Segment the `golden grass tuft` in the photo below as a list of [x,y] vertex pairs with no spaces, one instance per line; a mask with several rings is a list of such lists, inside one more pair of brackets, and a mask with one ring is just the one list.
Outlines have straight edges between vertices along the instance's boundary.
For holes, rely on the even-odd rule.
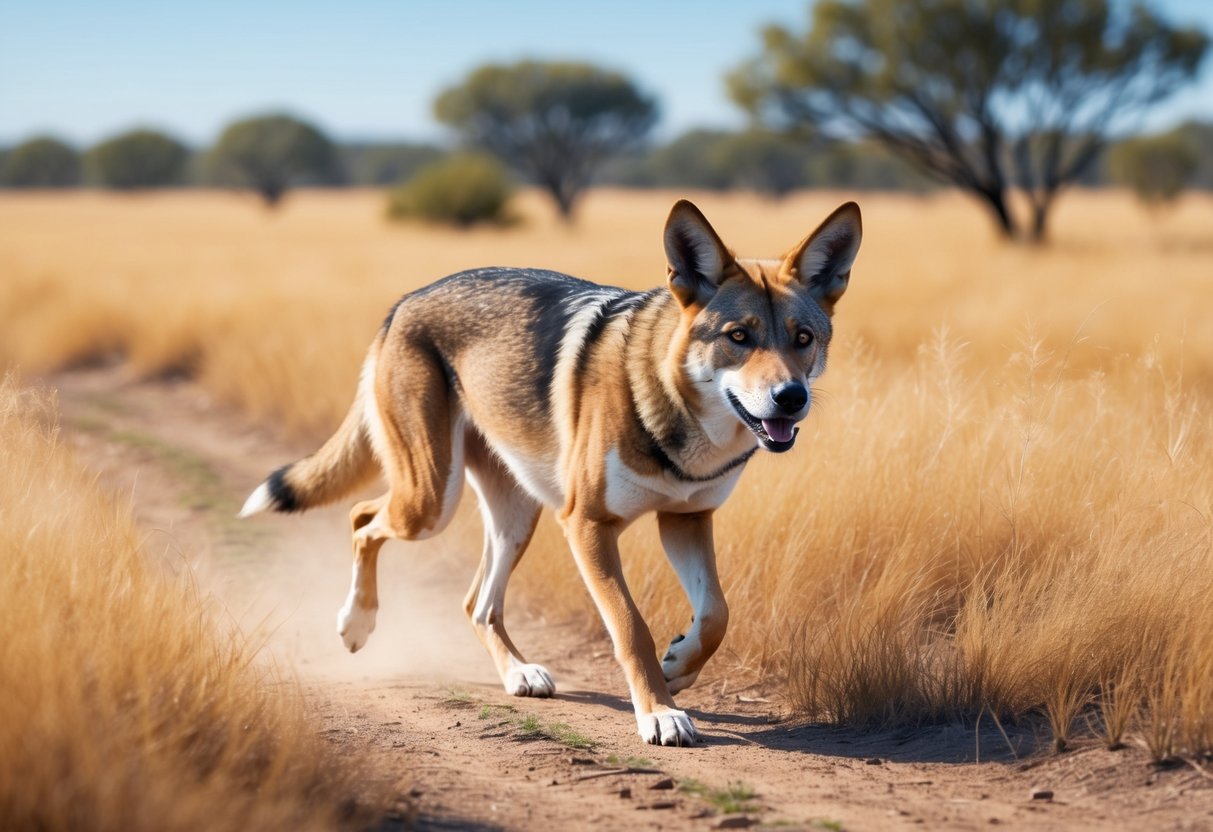
[[[1165,222],[1149,219],[1126,194],[1075,191],[1058,204],[1053,245],[1039,250],[1003,245],[969,203],[957,195],[862,197],[866,235],[851,290],[839,306],[831,364],[795,452],[756,460],[717,520],[721,568],[734,615],[725,648],[704,677],[785,678],[793,706],[806,716],[848,723],[924,721],[990,712],[1002,720],[1037,711],[1051,722],[1059,749],[1090,726],[1110,744],[1140,740],[1157,758],[1213,752],[1213,603],[1213,310],[1208,308],[1213,198],[1189,195]],[[461,267],[533,264],[632,287],[653,286],[665,274],[659,232],[675,194],[596,191],[587,199],[577,229],[564,229],[526,194],[521,228],[470,233],[383,224],[377,194],[303,194],[270,219],[233,197],[210,194],[163,195],[124,202],[101,196],[0,197],[0,318],[0,354],[33,371],[116,351],[146,375],[189,365],[212,392],[294,432],[320,435],[334,426],[349,404],[361,355],[394,297]],[[848,195],[814,193],[775,204],[740,195],[693,194],[728,243],[744,254],[769,255],[786,249]],[[626,570],[660,644],[687,625],[689,612],[661,555],[651,521],[625,534]],[[559,531],[545,522],[519,572],[522,588],[543,597],[549,613],[589,613]]]
[[5,635],[0,644],[0,828],[48,830],[327,829],[365,825],[372,817],[356,798],[374,799],[374,787],[356,785],[351,763],[334,761],[305,718],[304,706],[294,687],[254,661],[254,651],[237,633],[221,630],[209,605],[187,581],[162,573],[143,555],[129,508],[110,500],[60,445],[50,402],[19,391],[11,379],[0,384],[0,617]]

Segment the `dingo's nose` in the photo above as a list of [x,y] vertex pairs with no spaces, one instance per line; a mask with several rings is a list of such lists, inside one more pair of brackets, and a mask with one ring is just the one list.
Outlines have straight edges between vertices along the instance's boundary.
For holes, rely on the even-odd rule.
[[791,381],[772,389],[771,394],[772,400],[783,412],[791,414],[799,412],[804,407],[808,400],[808,393],[806,387],[798,381]]

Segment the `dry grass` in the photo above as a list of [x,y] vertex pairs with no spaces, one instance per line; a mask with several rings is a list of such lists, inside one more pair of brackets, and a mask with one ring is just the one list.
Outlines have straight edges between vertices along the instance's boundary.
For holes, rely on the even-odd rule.
[[295,689],[252,662],[253,650],[239,635],[221,633],[206,602],[189,583],[162,574],[143,556],[129,509],[110,500],[59,444],[49,403],[22,392],[10,381],[0,383],[0,618],[5,636],[0,643],[0,827],[7,829],[77,830],[100,829],[157,830],[329,829],[365,825],[371,817],[352,800],[358,795],[351,764],[332,761],[309,725]]
[[[717,538],[734,615],[725,655],[709,672],[786,676],[792,701],[803,714],[845,722],[912,721],[992,712],[1001,719],[1039,711],[1051,721],[1059,748],[1072,740],[1081,715],[1113,744],[1128,736],[1147,742],[1156,757],[1213,752],[1213,524],[1213,320],[1208,281],[1213,269],[1213,199],[1191,196],[1163,223],[1149,220],[1125,194],[1075,193],[1058,208],[1055,245],[1044,252],[1001,246],[968,203],[955,196],[865,198],[866,237],[814,415],[793,455],[756,461],[720,517]],[[0,316],[14,324],[0,332],[0,353],[33,370],[121,351],[143,373],[190,366],[213,392],[297,432],[324,432],[345,412],[364,348],[388,304],[400,293],[458,268],[488,264],[541,265],[635,287],[651,285],[664,273],[658,233],[673,195],[599,192],[587,200],[580,228],[567,232],[528,200],[522,229],[468,233],[385,226],[375,194],[302,195],[278,217],[221,195],[0,198]],[[771,254],[787,247],[845,196],[814,194],[775,204],[740,196],[703,195],[698,201],[729,243],[745,254]],[[681,629],[688,616],[647,522],[625,537],[632,583],[660,641]],[[566,600],[566,613],[588,609],[583,592],[552,592],[577,581],[558,531],[546,523],[521,570],[522,583]]]

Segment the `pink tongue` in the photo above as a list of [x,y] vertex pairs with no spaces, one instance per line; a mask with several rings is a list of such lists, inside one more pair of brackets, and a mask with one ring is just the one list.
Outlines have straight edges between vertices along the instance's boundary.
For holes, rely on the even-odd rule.
[[763,427],[770,439],[776,442],[786,442],[792,439],[794,434],[793,427],[794,423],[791,419],[779,418],[774,419],[765,419],[761,420]]

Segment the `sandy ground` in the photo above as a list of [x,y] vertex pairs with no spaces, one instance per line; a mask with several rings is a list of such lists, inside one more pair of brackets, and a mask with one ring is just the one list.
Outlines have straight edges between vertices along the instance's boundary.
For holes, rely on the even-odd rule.
[[624,683],[604,636],[587,636],[584,622],[550,622],[513,608],[510,631],[529,658],[545,663],[557,679],[559,694],[551,700],[517,699],[501,692],[490,662],[463,616],[460,602],[479,553],[479,527],[468,499],[445,536],[425,544],[389,544],[382,562],[380,620],[368,646],[353,657],[343,649],[333,621],[347,589],[349,542],[345,508],[237,522],[232,518],[245,495],[272,469],[307,452],[218,405],[187,381],[135,382],[114,366],[60,375],[41,383],[58,390],[65,431],[83,458],[114,489],[133,496],[149,548],[174,570],[192,569],[234,622],[265,641],[267,653],[294,670],[317,714],[316,726],[340,753],[362,752],[375,769],[367,775],[394,784],[400,804],[382,828],[461,829],[699,829],[775,825],[795,829],[986,828],[1213,829],[1213,777],[1191,765],[1158,770],[1137,747],[1113,752],[1092,741],[1062,755],[1038,749],[1032,726],[934,726],[886,731],[855,731],[788,721],[773,683],[736,689],[721,681],[680,694],[679,703],[693,714],[704,741],[694,749],[651,748],[637,738]]

